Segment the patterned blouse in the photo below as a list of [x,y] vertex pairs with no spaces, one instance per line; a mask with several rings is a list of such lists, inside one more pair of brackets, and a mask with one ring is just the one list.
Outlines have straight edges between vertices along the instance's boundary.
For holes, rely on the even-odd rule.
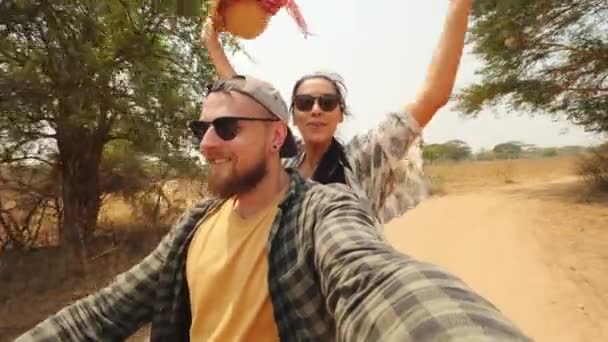
[[[364,134],[355,136],[345,146],[345,152],[352,170],[345,168],[346,183],[358,194],[360,198],[369,200],[374,213],[381,223],[387,223],[394,218],[400,216],[423,200],[430,196],[430,183],[424,175],[421,143],[420,128],[415,119],[408,113],[391,113],[376,128],[369,131]],[[305,155],[303,143],[299,141],[299,154],[295,157],[284,160],[284,166],[296,168],[303,162]]]

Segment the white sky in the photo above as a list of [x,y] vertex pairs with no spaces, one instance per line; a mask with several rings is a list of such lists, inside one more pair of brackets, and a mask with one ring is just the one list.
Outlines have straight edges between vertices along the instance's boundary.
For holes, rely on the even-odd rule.
[[[267,30],[258,39],[242,41],[252,60],[243,55],[229,56],[238,72],[263,78],[278,87],[288,102],[292,84],[302,75],[319,70],[336,72],[342,75],[349,90],[347,101],[353,114],[339,129],[338,135],[345,140],[376,126],[388,111],[397,110],[405,103],[413,98],[424,79],[427,67],[441,31],[449,0],[406,1],[402,0],[297,0],[314,36],[305,39],[290,16],[283,9],[273,18]],[[563,120],[555,122],[549,117],[540,115],[533,118],[526,113],[502,113],[492,110],[482,112],[478,118],[463,119],[457,112],[451,111],[448,103],[425,128],[424,136],[426,143],[439,143],[452,139],[463,139],[475,149],[490,148],[499,143],[511,140],[518,140],[542,146],[586,145],[599,143],[601,139]],[[471,54],[464,54],[455,89],[471,83],[475,78],[474,72],[481,65]]]

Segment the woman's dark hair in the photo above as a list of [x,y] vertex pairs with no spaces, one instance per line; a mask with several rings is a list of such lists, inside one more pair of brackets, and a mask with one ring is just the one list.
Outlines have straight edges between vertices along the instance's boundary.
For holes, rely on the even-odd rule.
[[334,86],[336,93],[339,97],[340,101],[340,107],[344,116],[350,116],[350,111],[346,104],[345,99],[347,93],[347,89],[344,82],[343,78],[337,74],[333,73],[328,73],[316,72],[318,73],[309,74],[302,77],[296,81],[292,90],[290,108],[289,108],[293,116],[294,104],[294,99],[297,92],[302,83],[308,80],[313,79],[323,79],[329,82]]
[[[333,136],[331,144],[323,156],[312,177],[313,180],[323,184],[338,183],[346,184],[345,168],[351,168],[345,153],[343,145]],[[314,79],[323,79],[329,82],[333,85],[340,100],[340,107],[344,116],[349,116],[350,112],[345,101],[345,97],[347,89],[342,78],[338,74],[324,73],[315,73],[301,77],[295,84],[292,91],[290,110],[293,116],[294,104],[294,99],[297,91],[302,83],[307,80]]]
[[345,153],[343,145],[334,138],[333,138],[330,146],[323,156],[312,177],[313,180],[323,184],[338,183],[346,184],[345,168],[351,168]]

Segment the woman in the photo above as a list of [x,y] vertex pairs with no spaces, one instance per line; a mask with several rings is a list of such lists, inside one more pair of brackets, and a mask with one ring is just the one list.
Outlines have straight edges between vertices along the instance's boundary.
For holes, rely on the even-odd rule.
[[[423,175],[420,142],[420,131],[432,118],[437,111],[446,104],[452,91],[463,50],[469,12],[473,0],[451,0],[443,31],[428,71],[425,83],[414,100],[406,104],[401,112],[391,113],[374,129],[363,135],[356,136],[347,145],[342,145],[334,136],[336,129],[349,113],[345,100],[346,87],[338,76],[327,74],[312,74],[300,78],[293,87],[291,105],[294,122],[302,136],[299,146],[299,156],[285,161],[286,166],[297,168],[303,176],[322,183],[338,182],[347,184],[363,199],[367,198],[373,211],[381,222],[385,223],[414,206],[429,194],[429,186]],[[206,47],[220,77],[227,78],[237,74],[229,62],[209,20],[200,42]]]

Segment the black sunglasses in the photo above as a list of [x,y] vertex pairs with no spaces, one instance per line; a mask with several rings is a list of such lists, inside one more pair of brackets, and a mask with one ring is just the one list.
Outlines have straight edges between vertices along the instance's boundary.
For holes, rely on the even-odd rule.
[[209,122],[198,120],[191,121],[188,126],[199,143],[200,143],[210,127],[213,126],[216,134],[224,141],[229,141],[235,138],[238,132],[238,121],[261,121],[266,122],[279,121],[279,118],[263,118],[241,117],[220,117]]
[[294,98],[294,105],[297,110],[302,111],[311,111],[313,107],[315,102],[317,102],[321,110],[328,112],[334,110],[340,103],[340,96],[337,94],[325,94],[320,96],[304,95],[296,95]]

